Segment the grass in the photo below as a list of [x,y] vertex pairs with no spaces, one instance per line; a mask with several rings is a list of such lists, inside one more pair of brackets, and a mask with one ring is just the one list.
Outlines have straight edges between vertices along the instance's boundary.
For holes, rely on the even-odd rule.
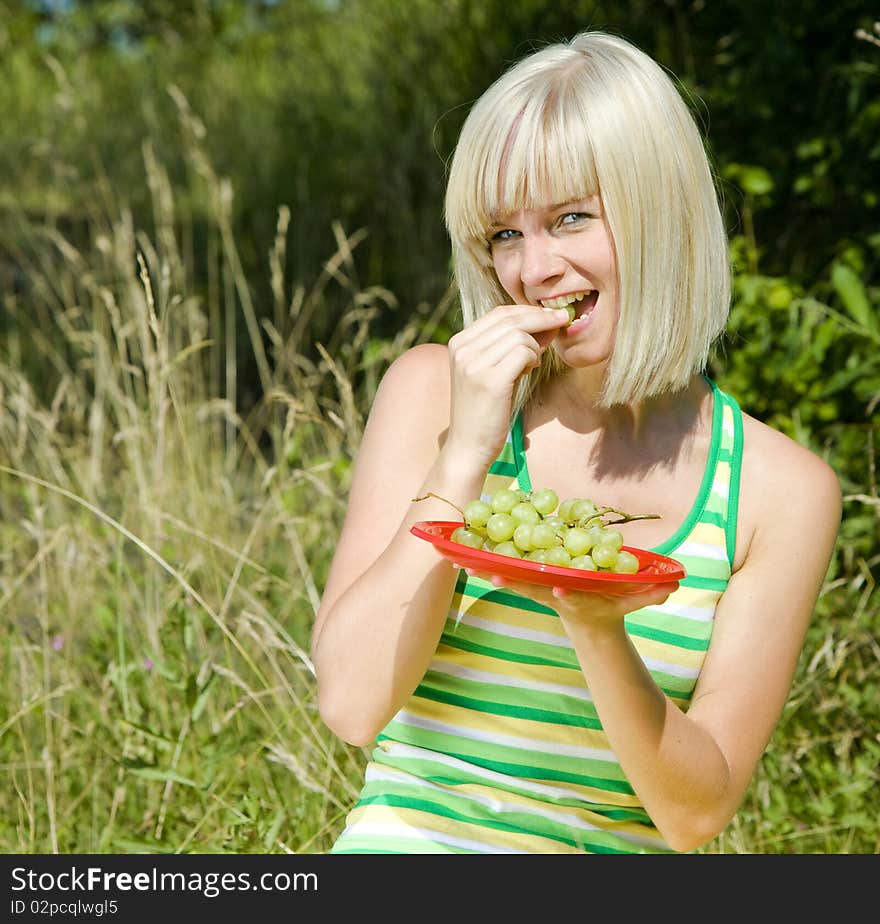
[[[373,394],[386,366],[408,346],[431,338],[450,302],[417,312],[391,341],[374,338],[370,321],[395,301],[388,291],[358,287],[351,253],[361,237],[335,229],[338,248],[309,292],[286,278],[284,269],[291,214],[282,207],[266,264],[274,311],[260,321],[231,230],[231,184],[215,175],[198,145],[199,127],[182,97],[177,98],[193,171],[210,206],[205,265],[196,265],[186,217],[175,213],[175,192],[151,145],[144,144],[144,168],[154,207],[153,228],[146,231],[107,190],[98,190],[86,241],[79,249],[55,222],[7,212],[4,239],[21,279],[2,294],[6,328],[0,372],[0,773],[0,848],[5,853],[326,852],[358,791],[366,752],[340,743],[319,720],[307,641],[342,517],[350,470]],[[864,542],[876,531],[877,493],[872,479],[850,490],[847,527],[817,611],[792,695],[743,808],[705,853],[878,852],[878,683],[877,606],[872,572],[878,562]],[[241,356],[247,356],[260,380],[260,396],[245,410],[236,397]],[[323,344],[311,340],[315,317],[338,311],[340,320]]]
[[[269,267],[278,301],[274,320],[260,332],[229,229],[223,184],[218,180],[212,228],[217,282],[213,295],[197,298],[194,271],[181,254],[169,183],[147,148],[144,161],[157,206],[156,232],[149,238],[122,209],[112,222],[94,215],[89,252],[79,252],[55,227],[19,221],[13,258],[27,275],[23,293],[5,295],[7,346],[1,367],[0,473],[2,496],[0,752],[3,786],[0,847],[4,852],[306,852],[326,849],[354,793],[362,764],[360,751],[342,745],[323,727],[316,712],[308,638],[347,485],[348,462],[362,425],[343,352],[310,361],[304,340],[310,315],[322,304],[323,292],[289,291],[281,270],[287,214],[283,209]],[[243,312],[265,392],[244,418],[235,401],[237,311]],[[321,282],[343,292],[352,252],[345,239]],[[372,305],[363,293],[351,293],[356,303],[344,321],[356,340]],[[222,355],[210,331],[232,334]]]

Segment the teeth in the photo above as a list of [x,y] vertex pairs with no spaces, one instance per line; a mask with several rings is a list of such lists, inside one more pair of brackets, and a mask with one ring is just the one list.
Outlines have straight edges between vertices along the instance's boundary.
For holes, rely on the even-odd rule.
[[550,309],[564,308],[576,302],[580,301],[592,292],[592,290],[585,290],[587,291],[578,292],[560,296],[553,298],[540,300],[543,307]]

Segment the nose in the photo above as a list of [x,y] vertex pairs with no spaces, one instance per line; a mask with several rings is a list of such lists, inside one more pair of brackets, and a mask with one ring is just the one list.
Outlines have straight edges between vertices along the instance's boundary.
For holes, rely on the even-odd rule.
[[526,235],[522,242],[521,253],[520,278],[525,288],[540,288],[564,273],[564,264],[554,245],[554,240],[548,235],[538,235]]

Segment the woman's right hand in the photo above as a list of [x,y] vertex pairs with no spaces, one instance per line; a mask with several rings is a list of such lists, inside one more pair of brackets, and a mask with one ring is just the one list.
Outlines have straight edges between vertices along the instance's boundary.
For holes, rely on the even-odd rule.
[[445,447],[449,452],[466,454],[470,459],[477,455],[487,467],[497,457],[507,437],[514,394],[520,378],[538,366],[543,353],[569,319],[566,309],[548,309],[524,305],[506,305],[495,308],[452,337],[448,343],[451,383],[450,428]]

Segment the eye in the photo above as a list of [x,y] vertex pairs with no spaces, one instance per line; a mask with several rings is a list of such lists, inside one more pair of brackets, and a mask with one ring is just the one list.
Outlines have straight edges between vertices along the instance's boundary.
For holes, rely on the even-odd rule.
[[585,212],[569,212],[560,216],[559,221],[559,225],[569,225],[578,224],[595,217],[590,214]]
[[513,239],[519,233],[512,229],[500,229],[490,234],[489,241],[490,245],[505,243]]

